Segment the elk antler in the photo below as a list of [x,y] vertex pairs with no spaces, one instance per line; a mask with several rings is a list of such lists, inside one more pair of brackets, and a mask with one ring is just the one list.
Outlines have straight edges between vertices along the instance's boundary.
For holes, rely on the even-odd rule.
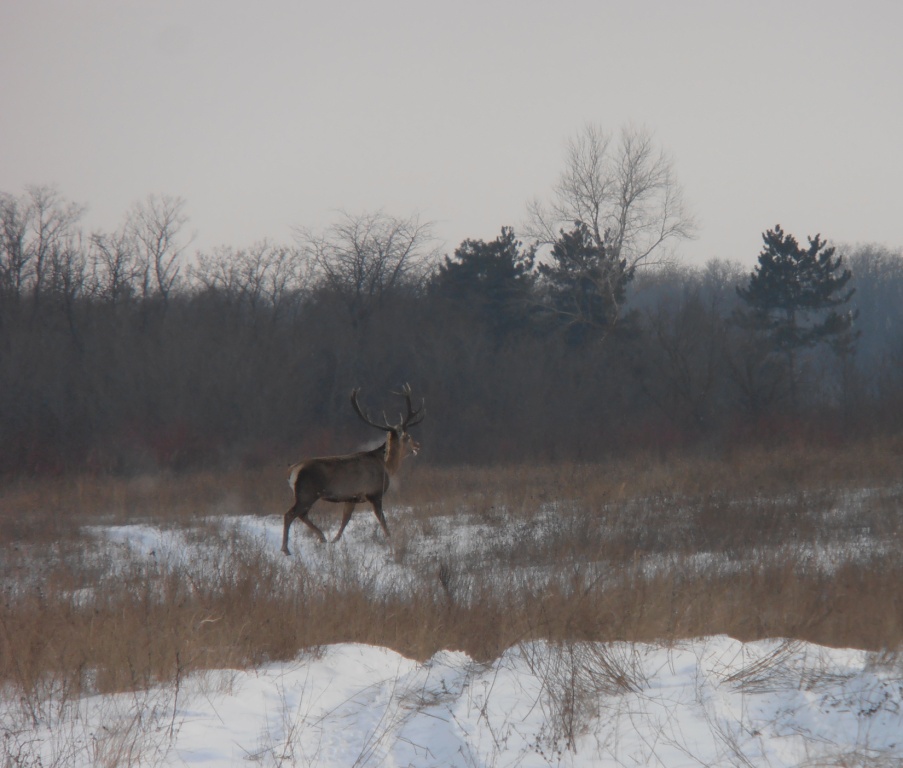
[[372,420],[366,411],[361,408],[358,401],[358,395],[359,389],[355,388],[352,392],[351,397],[351,403],[355,411],[364,422],[374,427],[383,431],[391,431],[394,429],[389,425],[385,415],[384,418],[384,424],[380,424]]
[[402,430],[405,430],[410,427],[415,426],[421,422],[425,416],[425,402],[422,398],[420,407],[415,412],[412,405],[412,395],[410,385],[406,383],[399,394],[405,398],[407,409],[407,416],[403,417],[401,423]]
[[412,395],[410,385],[405,383],[401,392],[392,393],[406,398],[407,416],[400,416],[400,423],[396,426],[390,425],[386,416],[383,413],[383,424],[375,422],[360,405],[358,399],[358,387],[353,390],[351,396],[351,403],[358,416],[367,424],[383,431],[392,431],[398,429],[405,431],[410,427],[415,426],[421,422],[425,415],[425,403],[422,399],[419,409],[414,410],[412,402]]

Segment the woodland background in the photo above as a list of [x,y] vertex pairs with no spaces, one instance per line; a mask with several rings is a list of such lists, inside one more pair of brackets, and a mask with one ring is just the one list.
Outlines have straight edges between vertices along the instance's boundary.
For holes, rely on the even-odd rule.
[[[373,413],[398,407],[390,392],[408,381],[429,412],[419,431],[428,463],[589,461],[646,448],[665,453],[691,448],[719,452],[737,445],[794,441],[836,442],[897,433],[903,428],[903,251],[881,245],[839,244],[832,269],[850,275],[843,288],[844,343],[815,337],[788,354],[762,327],[742,321],[753,274],[738,263],[756,254],[730,252],[701,266],[681,265],[670,247],[695,231],[666,155],[656,151],[648,136],[625,130],[618,141],[589,127],[571,143],[566,166],[549,204],[533,203],[523,233],[504,226],[493,241],[465,240],[450,255],[436,250],[429,223],[379,212],[340,215],[322,232],[299,228],[291,245],[270,242],[191,253],[185,200],[155,194],[131,207],[116,232],[85,232],[80,224],[84,209],[48,185],[0,194],[0,472],[28,474],[80,470],[121,472],[288,463],[308,454],[347,451],[376,436],[362,429],[347,400],[353,386]],[[799,313],[813,317],[828,311],[824,304]]]

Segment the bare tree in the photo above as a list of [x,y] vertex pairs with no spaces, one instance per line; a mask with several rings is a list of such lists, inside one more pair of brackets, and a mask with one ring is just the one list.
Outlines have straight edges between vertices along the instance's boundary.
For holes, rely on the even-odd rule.
[[346,304],[355,322],[364,318],[381,302],[385,295],[404,285],[421,284],[426,277],[433,239],[431,223],[422,223],[416,215],[405,219],[390,216],[381,212],[353,215],[342,212],[340,220],[321,233],[299,228],[295,233],[300,245],[319,273],[324,284],[336,292]]
[[98,232],[91,235],[90,241],[91,245],[90,256],[93,294],[104,301],[113,304],[128,300],[134,293],[136,281],[143,276],[143,271],[138,263],[135,244],[123,228],[111,234]]
[[52,248],[49,257],[46,282],[48,290],[52,295],[63,298],[67,302],[71,302],[85,294],[85,286],[89,286],[88,273],[88,261],[81,234],[75,234],[60,242]]
[[696,226],[683,201],[682,189],[675,176],[671,158],[665,151],[656,148],[652,135],[644,129],[629,125],[622,128],[617,142],[596,124],[588,124],[568,144],[565,168],[554,188],[551,201],[546,203],[537,199],[528,204],[528,220],[524,233],[540,244],[554,244],[562,230],[569,230],[578,222],[586,225],[597,247],[606,251],[615,261],[624,260],[628,273],[657,261],[667,245],[675,241],[693,237]]
[[220,292],[231,301],[255,311],[262,304],[278,311],[291,294],[306,289],[309,275],[305,269],[306,262],[299,250],[273,244],[265,240],[257,243],[246,249],[235,249],[229,246],[217,247],[210,253],[199,253],[196,266],[190,270],[191,278],[205,289]]
[[186,203],[181,197],[149,195],[146,199],[135,204],[127,214],[124,231],[134,244],[139,262],[142,296],[146,298],[156,295],[166,301],[176,284],[181,267],[180,257],[188,245],[180,243],[179,236],[188,219],[184,211]]
[[85,210],[84,206],[64,199],[54,186],[27,186],[25,194],[18,198],[8,194],[0,195],[0,216],[2,220],[2,247],[0,251],[0,280],[4,288],[16,296],[21,296],[26,288],[30,287],[35,303],[39,301],[54,268],[54,257],[70,249],[70,241],[78,235],[76,226]]
[[7,193],[1,193],[0,198],[0,254],[0,292],[16,298],[21,297],[26,282],[29,257],[26,247],[26,236],[28,224],[26,207],[21,199]]
[[55,255],[64,251],[72,251],[70,242],[76,235],[75,226],[83,214],[86,207],[73,202],[65,201],[54,187],[44,186],[31,186],[26,189],[30,206],[30,223],[33,235],[30,246],[33,275],[33,291],[36,299],[40,296],[48,276],[52,273]]
[[647,318],[651,344],[646,356],[650,367],[643,383],[644,391],[675,424],[703,431],[711,429],[716,406],[718,385],[724,379],[725,331],[716,296],[704,297],[700,288],[695,288],[689,294],[677,297],[674,301],[660,300],[654,310],[648,313]]
[[259,283],[262,298],[278,313],[293,297],[305,294],[311,278],[308,263],[299,249],[282,246],[274,246],[264,244],[251,247],[251,252],[256,262],[260,262],[263,275]]

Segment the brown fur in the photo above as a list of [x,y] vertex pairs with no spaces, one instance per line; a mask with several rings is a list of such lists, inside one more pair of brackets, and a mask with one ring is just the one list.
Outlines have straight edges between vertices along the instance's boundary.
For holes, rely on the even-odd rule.
[[391,477],[397,472],[405,456],[418,453],[419,446],[407,432],[407,428],[422,420],[423,408],[414,413],[411,405],[410,390],[407,386],[403,392],[408,406],[408,414],[398,426],[376,424],[357,406],[356,391],[352,393],[352,405],[364,421],[387,432],[387,442],[377,449],[344,455],[310,459],[293,465],[290,470],[289,483],[294,493],[294,503],[285,514],[282,545],[281,551],[289,556],[288,539],[290,525],[298,517],[325,543],[326,538],[321,529],[309,519],[310,509],[318,499],[344,505],[340,527],[333,541],[339,540],[358,503],[369,502],[386,536],[390,536],[382,506],[382,498],[389,486]]

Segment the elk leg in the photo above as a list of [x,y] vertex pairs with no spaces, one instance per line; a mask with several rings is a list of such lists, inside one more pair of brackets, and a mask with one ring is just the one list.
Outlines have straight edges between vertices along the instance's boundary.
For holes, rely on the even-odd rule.
[[387,538],[391,536],[390,535],[386,520],[382,508],[382,497],[369,497],[368,499],[373,506],[373,510]]
[[284,518],[283,541],[281,550],[284,554],[289,555],[288,542],[289,530],[291,525],[295,518],[299,518],[309,527],[314,531],[322,542],[326,543],[326,538],[322,531],[309,519],[308,514],[312,505],[309,503],[301,514],[297,511],[300,505],[297,501],[285,514]]
[[309,519],[308,514],[310,510],[309,506],[299,517],[306,525],[314,531],[322,543],[326,543],[327,539],[321,529],[317,526]]
[[350,520],[356,504],[354,501],[347,501],[344,506],[342,518],[339,530],[333,539],[333,543],[337,542],[341,537],[345,528]]
[[291,554],[288,547],[288,542],[289,530],[292,523],[297,516],[297,504],[295,504],[284,514],[284,523],[282,544],[281,551],[287,556]]

